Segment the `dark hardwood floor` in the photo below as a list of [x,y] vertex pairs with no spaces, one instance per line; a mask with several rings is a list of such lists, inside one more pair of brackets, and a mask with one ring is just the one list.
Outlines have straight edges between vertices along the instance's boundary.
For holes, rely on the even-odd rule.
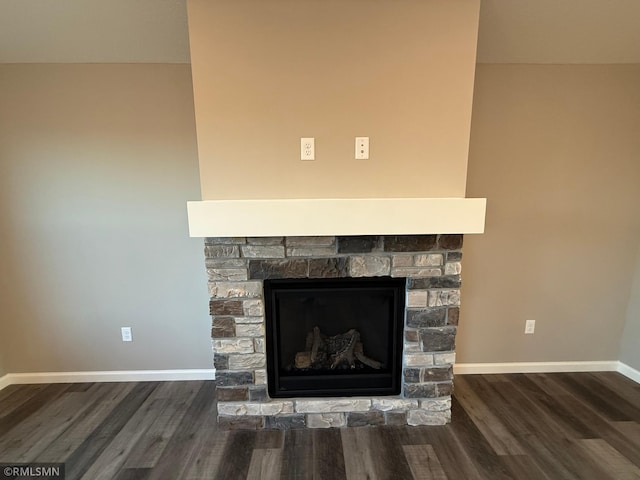
[[370,427],[318,430],[262,431],[217,431],[213,382],[65,384],[12,386],[0,391],[0,462],[65,462],[67,479],[308,479],[523,479],[640,480],[640,385],[616,373],[572,373],[566,374],[468,375],[456,377],[451,425],[440,427]]

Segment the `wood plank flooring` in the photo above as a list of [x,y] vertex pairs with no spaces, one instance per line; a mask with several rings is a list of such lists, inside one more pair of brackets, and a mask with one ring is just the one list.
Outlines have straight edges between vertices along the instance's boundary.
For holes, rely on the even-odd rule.
[[591,373],[474,375],[456,376],[451,425],[432,427],[370,427],[318,430],[264,431],[221,431],[216,428],[213,382],[168,382],[34,385],[10,386],[0,392],[0,463],[65,462],[67,479],[114,479],[118,480],[175,479],[322,479],[339,480],[410,479],[421,480],[518,479],[615,480],[640,479],[640,385],[616,373]]

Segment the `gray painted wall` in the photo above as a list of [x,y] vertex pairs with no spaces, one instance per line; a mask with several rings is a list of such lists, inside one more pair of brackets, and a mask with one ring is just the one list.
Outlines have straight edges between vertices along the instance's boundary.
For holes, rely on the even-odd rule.
[[[9,372],[23,372],[211,368],[210,332],[202,240],[188,238],[186,200],[200,198],[190,67],[186,65],[24,65],[0,65],[0,264],[4,270],[0,286],[0,319],[5,329],[4,368]],[[134,342],[124,344],[120,338],[120,326],[132,326]]]
[[[0,65],[0,266],[0,372],[211,368],[210,323],[201,239],[188,239],[185,201],[200,198],[191,79],[188,65]],[[629,98],[640,99],[639,66],[479,66],[467,195],[489,197],[486,235],[465,237],[463,308],[458,346],[458,362],[617,360],[634,267],[628,253],[637,251],[640,229],[638,217],[640,170],[637,161],[640,145],[635,127],[640,119]],[[622,360],[638,369],[640,262],[635,268],[635,280],[622,343]],[[523,336],[525,318],[538,319],[536,336]],[[120,342],[120,326],[133,326],[134,343]]]
[[[477,65],[467,186],[467,197],[488,197],[485,235],[465,235],[460,328],[456,339],[458,363],[502,362],[618,361],[631,282],[634,274],[634,256],[640,242],[640,137],[637,132],[640,121],[640,65]],[[523,334],[526,319],[537,320],[535,335]]]
[[631,289],[631,293],[627,311],[626,322],[621,341],[621,350],[620,361],[637,370],[640,370],[640,247],[637,256],[635,274]]

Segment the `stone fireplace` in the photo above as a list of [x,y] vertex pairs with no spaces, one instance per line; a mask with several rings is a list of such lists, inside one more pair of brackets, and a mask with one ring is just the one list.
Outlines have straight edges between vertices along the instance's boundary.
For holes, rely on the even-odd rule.
[[[407,2],[400,10],[394,0],[370,2],[347,0],[316,2],[270,2],[189,0],[189,31],[202,198],[187,203],[190,236],[205,238],[217,383],[219,425],[231,428],[265,428],[322,427],[376,424],[442,424],[449,421],[455,334],[458,317],[462,235],[484,233],[486,198],[465,198],[467,162],[476,54],[479,2]],[[274,398],[269,397],[264,280],[378,278],[403,279],[404,296],[399,394]],[[354,139],[361,135],[370,137],[370,158],[364,161],[354,156]],[[314,161],[301,161],[301,135],[317,139]],[[362,332],[363,354],[381,355]],[[288,350],[290,355],[314,351],[305,345]],[[371,47],[383,39],[384,46],[371,58]],[[326,336],[345,333],[330,324]],[[302,23],[314,35],[299,35]],[[345,332],[362,328],[362,323],[345,327]],[[313,69],[309,65],[300,58],[313,58]]]
[[[455,338],[459,312],[462,235],[433,235],[299,236],[275,237],[210,237],[205,239],[206,268],[208,273],[214,359],[216,374],[219,425],[223,428],[318,428],[371,425],[440,425],[450,420]],[[396,395],[374,395],[272,398],[268,394],[265,317],[264,279],[336,279],[387,277],[404,279],[405,291],[403,320],[400,393]]]

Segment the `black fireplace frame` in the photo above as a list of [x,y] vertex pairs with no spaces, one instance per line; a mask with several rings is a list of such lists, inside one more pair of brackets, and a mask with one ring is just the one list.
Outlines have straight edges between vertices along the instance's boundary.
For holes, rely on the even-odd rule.
[[[264,280],[265,318],[266,328],[265,332],[266,342],[268,391],[271,398],[309,397],[332,397],[347,396],[396,395],[400,394],[402,383],[402,369],[406,282],[406,278],[378,277],[349,277],[347,278],[313,279],[274,279]],[[278,305],[278,293],[283,292],[299,292],[347,288],[385,292],[392,295],[391,315],[388,336],[389,359],[390,363],[383,373],[359,373],[339,372],[334,375],[327,374],[311,376],[289,375],[280,370],[276,364],[280,357],[279,330],[280,325],[276,322]]]

